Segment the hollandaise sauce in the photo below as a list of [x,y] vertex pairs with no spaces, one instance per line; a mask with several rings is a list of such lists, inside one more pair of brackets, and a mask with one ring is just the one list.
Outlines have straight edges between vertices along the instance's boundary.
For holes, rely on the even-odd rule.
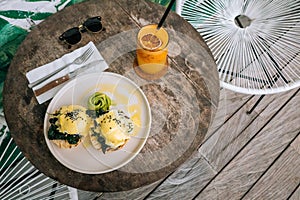
[[[132,133],[132,136],[137,135],[141,127],[141,116],[142,110],[141,106],[142,98],[139,94],[136,89],[131,87],[124,90],[118,90],[116,84],[104,83],[100,84],[102,85],[96,86],[99,90],[93,93],[104,94],[109,98],[110,98],[111,106],[113,106],[120,109],[125,111],[131,119],[134,125],[134,129]],[[87,93],[83,95],[89,96],[90,91],[95,91],[95,88],[96,87],[94,87],[90,89],[88,93]],[[99,118],[100,114],[104,114],[105,112],[98,114],[96,113]],[[107,100],[102,100],[103,103]]]
[[91,140],[92,138],[92,143],[96,149],[101,149],[104,153],[108,150],[115,150],[122,146],[129,140],[134,129],[134,126],[130,118],[121,110],[112,110],[107,113],[102,115],[95,120],[94,126],[92,129]]
[[49,119],[50,125],[48,132],[48,138],[51,140],[65,140],[70,144],[77,144],[81,138],[87,134],[89,130],[90,124],[90,120],[87,116],[85,112],[87,111],[84,107],[77,105],[69,105],[67,106],[63,106],[58,109]]

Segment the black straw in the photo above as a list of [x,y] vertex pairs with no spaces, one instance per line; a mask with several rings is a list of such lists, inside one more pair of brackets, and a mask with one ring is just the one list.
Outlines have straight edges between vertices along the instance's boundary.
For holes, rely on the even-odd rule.
[[171,1],[168,6],[164,14],[157,27],[157,30],[159,30],[162,26],[171,9],[173,5],[176,0],[171,0]]

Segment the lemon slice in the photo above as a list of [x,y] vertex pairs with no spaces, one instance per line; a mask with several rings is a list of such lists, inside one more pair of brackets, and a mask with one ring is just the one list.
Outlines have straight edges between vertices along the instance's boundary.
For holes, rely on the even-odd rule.
[[151,33],[144,35],[141,37],[140,42],[143,48],[149,50],[153,50],[157,49],[162,45],[162,41],[155,35]]

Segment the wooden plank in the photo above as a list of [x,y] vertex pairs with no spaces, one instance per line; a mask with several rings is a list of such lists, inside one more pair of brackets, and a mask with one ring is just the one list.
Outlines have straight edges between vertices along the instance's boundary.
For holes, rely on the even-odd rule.
[[300,154],[300,137],[296,137],[298,138],[293,142],[291,146],[292,146],[292,149],[293,147],[295,151],[299,154]]
[[[291,198],[290,196],[289,200],[299,200],[300,198],[300,182],[299,180],[298,187],[292,195],[291,193]],[[300,137],[298,136],[296,140],[293,142],[291,146],[293,147],[291,148],[294,148],[297,153],[300,154]]]
[[290,200],[299,200],[300,198],[300,187],[299,184],[297,189],[292,195],[289,199]]
[[261,96],[256,96],[248,101],[245,106],[241,109],[220,128],[216,132],[211,138],[204,143],[200,150],[200,151],[209,162],[213,166],[216,171],[220,171],[238,152],[257,132],[259,130],[263,127],[287,100],[298,91],[295,89],[288,92],[277,94],[265,96],[264,98],[251,114],[245,114],[249,111],[259,98]]
[[200,187],[204,187],[209,181],[213,177],[214,177],[216,173],[202,156],[201,154],[197,153],[189,161],[184,164],[163,182],[156,190],[151,193],[147,199],[160,199],[158,198],[167,199],[191,199],[194,194],[192,191],[196,190]]
[[[292,144],[279,158],[263,176],[254,186],[247,194],[244,198],[245,200],[260,199],[287,199],[291,193],[295,190],[300,182],[300,157],[298,152],[294,149]],[[298,136],[296,140],[292,143],[296,143],[300,141],[300,136]]]
[[220,91],[220,98],[218,107],[215,118],[214,119],[205,138],[205,140],[209,138],[212,135],[219,129],[237,112],[241,109],[244,104],[250,100],[253,96],[234,92],[230,90],[223,88]]
[[133,199],[138,200],[143,199],[157,186],[160,182],[160,180],[149,185],[128,191],[116,192],[111,193],[107,192],[102,193],[97,199],[98,200],[109,200],[113,199],[116,200],[129,199]]
[[[241,150],[239,154],[226,166],[222,170],[212,181],[208,186],[197,195],[196,199],[240,199],[262,175],[278,157],[282,152],[299,133],[300,128],[299,117],[299,112],[296,108],[300,107],[300,94],[298,90],[296,94],[264,128],[259,131],[255,138],[249,142],[247,146]],[[252,123],[252,126],[247,128],[246,134],[252,134],[251,132],[255,132],[258,130],[257,123]],[[259,121],[265,119],[260,116]],[[277,101],[277,107],[280,105]],[[266,117],[267,112],[264,116]]]
[[[192,159],[185,164],[184,167],[182,166],[176,171],[149,196],[152,197],[160,197],[167,196],[171,198],[177,197],[183,194],[186,196],[191,197],[208,183],[209,179],[213,178],[216,171],[213,170],[210,165],[201,155],[198,155]],[[235,113],[240,110],[242,117],[248,117],[244,114],[251,108],[251,105],[255,103],[258,98],[257,98],[245,108],[240,108],[252,98],[252,96],[232,92],[231,90],[221,89],[221,98],[219,107],[217,112],[216,117],[209,131],[209,135],[212,134],[221,127],[220,131],[225,129],[221,126],[231,127],[234,120],[230,120],[231,118],[235,118]],[[211,170],[204,175],[203,177],[203,169],[209,168]],[[196,167],[191,167],[196,160],[199,159]],[[224,137],[228,137],[226,132],[219,131],[224,134]],[[192,170],[188,173],[183,173],[189,170]],[[189,181],[180,181],[180,179],[185,180]],[[257,115],[257,113],[254,113],[253,116]],[[189,192],[185,191],[189,188]],[[291,95],[294,93],[293,91]],[[197,176],[194,174],[198,174]]]

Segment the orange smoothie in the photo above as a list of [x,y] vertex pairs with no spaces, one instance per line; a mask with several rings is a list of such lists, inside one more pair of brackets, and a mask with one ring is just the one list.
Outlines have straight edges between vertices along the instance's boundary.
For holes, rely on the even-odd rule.
[[161,28],[158,30],[156,29],[157,25],[148,25],[140,29],[138,35],[137,44],[137,62],[138,66],[144,73],[149,74],[156,74],[164,70],[167,66],[167,61],[168,47],[167,49],[169,38],[168,34],[165,29]]

